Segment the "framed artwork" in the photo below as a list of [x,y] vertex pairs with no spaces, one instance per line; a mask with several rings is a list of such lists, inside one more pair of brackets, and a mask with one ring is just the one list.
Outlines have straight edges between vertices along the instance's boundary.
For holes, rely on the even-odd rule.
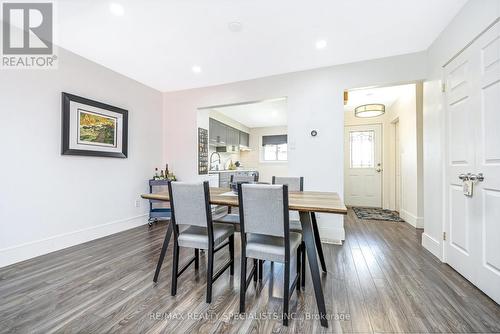
[[123,109],[85,98],[62,92],[62,142],[61,155],[68,155],[95,156],[105,157],[127,158],[128,138],[128,111]]

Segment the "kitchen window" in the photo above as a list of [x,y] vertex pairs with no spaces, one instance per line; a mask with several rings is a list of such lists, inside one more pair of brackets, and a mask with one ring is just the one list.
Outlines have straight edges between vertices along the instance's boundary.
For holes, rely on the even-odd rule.
[[262,136],[262,144],[263,148],[262,152],[264,161],[287,161],[287,135],[270,135],[266,136]]

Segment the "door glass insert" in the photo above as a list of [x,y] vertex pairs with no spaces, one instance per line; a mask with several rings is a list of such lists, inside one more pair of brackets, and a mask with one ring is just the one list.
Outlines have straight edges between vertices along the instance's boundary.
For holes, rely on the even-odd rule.
[[350,136],[349,140],[350,144],[350,168],[374,168],[374,163],[375,147],[374,143],[375,137],[375,133],[372,129],[368,131],[354,131],[350,132]]

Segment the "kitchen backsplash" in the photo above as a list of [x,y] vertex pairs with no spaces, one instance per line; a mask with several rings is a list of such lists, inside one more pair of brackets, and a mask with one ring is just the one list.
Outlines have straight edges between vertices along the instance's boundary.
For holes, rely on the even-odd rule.
[[[231,159],[233,163],[234,163],[241,160],[239,151],[235,153],[231,152],[219,152],[221,159],[221,164],[218,169],[227,169],[228,166],[230,162]],[[215,147],[210,147],[209,152],[209,157],[215,151]],[[215,156],[212,158],[215,159]],[[215,164],[214,167],[212,168],[215,168]]]

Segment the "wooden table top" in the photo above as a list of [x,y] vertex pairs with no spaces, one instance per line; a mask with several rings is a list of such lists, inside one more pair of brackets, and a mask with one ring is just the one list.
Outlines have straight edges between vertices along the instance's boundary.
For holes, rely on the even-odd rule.
[[[347,209],[337,193],[333,192],[302,191],[304,192],[289,192],[289,209],[292,210],[310,212],[317,212],[339,214],[347,214]],[[215,188],[210,188],[210,203],[217,205],[238,206],[238,197],[236,196],[220,195],[230,191],[230,189],[213,187]],[[144,194],[140,196],[145,199],[165,201],[169,201],[169,196],[167,192],[160,192],[162,193],[148,194]]]

